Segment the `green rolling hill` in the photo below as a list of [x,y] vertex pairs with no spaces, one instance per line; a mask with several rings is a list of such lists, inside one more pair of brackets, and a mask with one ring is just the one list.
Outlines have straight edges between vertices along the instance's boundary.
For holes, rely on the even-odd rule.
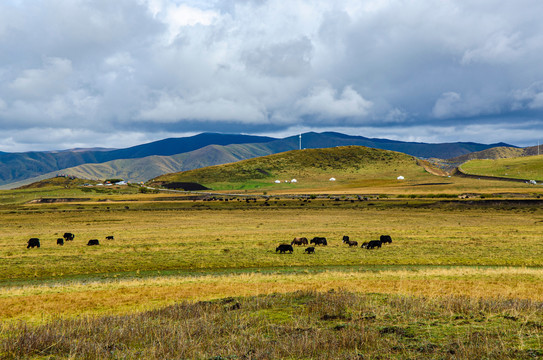
[[498,177],[515,179],[534,180],[541,183],[543,180],[543,155],[535,155],[533,156],[527,156],[511,158],[476,160],[471,160],[461,165],[461,170],[467,174],[474,175]]
[[[202,168],[159,176],[149,181],[148,186],[161,186],[178,182],[195,182],[215,190],[266,188],[279,188],[301,186],[305,188],[314,188],[335,186],[350,187],[360,186],[363,182],[380,183],[397,183],[397,177],[401,175],[406,181],[428,179],[435,179],[434,175],[427,173],[415,157],[401,153],[358,146],[346,146],[333,148],[297,150],[240,161],[233,163]],[[336,179],[335,183],[330,181],[331,177]],[[296,179],[296,184],[290,181]],[[279,184],[275,183],[278,179]]]

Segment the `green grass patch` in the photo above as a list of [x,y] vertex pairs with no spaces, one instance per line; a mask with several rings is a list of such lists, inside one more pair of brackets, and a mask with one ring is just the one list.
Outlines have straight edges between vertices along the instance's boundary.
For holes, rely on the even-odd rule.
[[543,181],[543,155],[537,156],[538,155],[522,157],[487,160],[471,160],[462,165],[462,170],[467,173],[474,175],[491,176],[518,179],[535,180],[539,182]]

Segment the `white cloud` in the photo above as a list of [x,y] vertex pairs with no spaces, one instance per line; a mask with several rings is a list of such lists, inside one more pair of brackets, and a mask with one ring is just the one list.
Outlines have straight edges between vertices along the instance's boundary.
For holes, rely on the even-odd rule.
[[168,8],[166,18],[171,27],[179,29],[177,28],[184,26],[193,26],[197,24],[206,25],[210,25],[214,19],[218,18],[218,13],[214,11],[204,10],[192,7],[182,4],[177,6],[172,4]]
[[167,94],[162,94],[159,98],[157,102],[153,104],[151,108],[143,110],[140,114],[139,120],[151,121],[159,123],[163,122],[167,123],[183,121],[191,121],[195,120],[202,121],[223,121],[245,123],[263,123],[267,122],[267,117],[262,108],[257,104],[253,104],[245,102],[238,102],[234,100],[222,98],[210,99],[184,98]]
[[188,26],[193,26],[197,25],[208,26],[220,16],[216,11],[210,10],[204,10],[183,4],[178,5],[171,3],[166,6],[156,15],[168,26],[169,32],[167,41],[171,43],[182,32],[181,28]]
[[499,33],[493,35],[477,48],[466,50],[461,60],[461,64],[466,65],[479,62],[482,63],[496,64],[513,62],[523,55],[522,52],[522,44],[519,43],[520,39],[520,35],[518,33],[509,35]]
[[466,117],[464,118],[479,116],[494,115],[502,112],[502,107],[507,106],[506,101],[501,95],[485,96],[487,94],[474,94],[464,95],[453,91],[443,93],[436,101],[432,109],[432,116],[439,119],[450,119]]
[[393,108],[386,114],[384,118],[385,122],[390,123],[400,123],[404,121],[408,118],[408,114],[404,111],[400,109],[396,108]]
[[43,68],[29,69],[23,70],[19,76],[10,83],[10,89],[16,93],[19,98],[31,98],[36,99],[47,98],[53,95],[64,91],[69,88],[69,79],[72,74],[72,65],[70,60],[59,58],[45,58],[43,62]]
[[543,92],[541,92],[536,94],[535,94],[532,101],[530,102],[529,107],[532,109],[539,109],[543,108]]
[[367,115],[372,105],[371,101],[366,100],[350,86],[345,87],[338,97],[337,91],[327,84],[312,88],[307,96],[298,100],[296,104],[299,114],[304,115],[314,115],[320,118],[335,118],[358,117],[363,117]]
[[104,64],[108,67],[114,69],[120,68],[124,68],[130,71],[130,72],[135,71],[133,67],[135,63],[135,60],[131,54],[126,51],[122,51],[124,52],[119,52],[115,53],[108,57],[104,59]]
[[435,117],[440,118],[454,116],[459,112],[458,105],[460,104],[461,98],[460,94],[453,92],[447,92],[442,94],[435,104],[432,110],[432,113]]
[[307,37],[298,39],[294,39],[288,42],[267,44],[260,47],[249,49],[243,54],[244,62],[249,69],[253,69],[258,73],[268,76],[276,76],[283,77],[292,76],[294,77],[304,75],[311,70],[311,61],[313,46],[311,42]]
[[[44,133],[73,126],[75,130],[102,131],[104,135],[151,131],[162,134],[172,131],[213,131],[218,124],[222,129],[247,127],[254,131],[282,131],[291,127],[324,128],[364,125],[364,131],[391,129],[404,136],[400,126],[411,127],[418,123],[448,126],[455,122],[476,125],[490,116],[505,127],[512,116],[524,116],[526,121],[543,117],[543,89],[532,84],[543,81],[543,23],[539,19],[543,4],[538,0],[521,0],[517,2],[400,0],[331,0],[255,0],[241,1],[219,0],[137,0],[95,1],[73,0],[66,2],[0,2],[0,126],[4,129],[42,128]],[[509,129],[501,133],[505,137],[512,133]]]
[[105,133],[99,129],[77,129],[65,127],[49,127],[29,127],[23,130],[11,130],[3,131],[3,138],[5,141],[0,142],[0,151],[15,152],[29,151],[29,146],[33,149],[38,148],[45,151],[60,150],[75,148],[101,147],[108,148],[124,148],[163,139],[169,137],[178,137],[191,136],[197,134],[193,132],[173,133],[165,132],[149,133],[134,131],[125,131],[121,133]]
[[514,100],[512,107],[513,110],[532,109],[543,109],[543,81],[539,81],[532,84],[526,89],[516,90],[513,92],[513,96]]

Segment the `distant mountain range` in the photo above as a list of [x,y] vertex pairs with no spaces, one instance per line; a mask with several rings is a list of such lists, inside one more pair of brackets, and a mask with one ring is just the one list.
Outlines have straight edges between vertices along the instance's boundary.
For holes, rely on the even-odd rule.
[[102,149],[94,149],[86,151],[79,149],[55,151],[12,153],[0,152],[0,185],[16,182],[56,172],[84,164],[97,164],[120,159],[133,159],[156,155],[167,156],[183,153],[198,149],[212,144],[223,145],[242,143],[264,143],[275,139],[269,137],[204,133],[190,137],[166,139],[123,149],[106,150]]
[[[180,138],[171,138],[122,149],[81,149],[41,152],[8,153],[0,152],[0,185],[7,185],[11,187],[54,176],[60,172],[66,174],[89,179],[120,178],[132,181],[144,181],[166,173],[188,170],[212,165],[216,165],[298,149],[299,145],[299,135],[279,139],[268,137],[232,134],[203,133],[195,136]],[[441,143],[435,144],[408,142],[352,136],[333,132],[316,133],[311,132],[302,134],[302,148],[326,148],[339,146],[356,145],[380,149],[396,151],[422,158],[437,158],[446,159],[496,147],[514,147],[505,143],[491,144],[482,144],[469,142]]]

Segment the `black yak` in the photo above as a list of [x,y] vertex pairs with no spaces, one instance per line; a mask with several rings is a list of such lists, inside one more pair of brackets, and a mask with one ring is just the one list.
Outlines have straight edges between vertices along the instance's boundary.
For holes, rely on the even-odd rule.
[[326,246],[327,245],[327,241],[325,237],[315,237],[309,242],[312,244],[318,245],[322,245]]
[[283,253],[287,252],[291,253],[293,252],[293,248],[292,245],[288,244],[281,244],[276,248],[276,252]]
[[380,240],[383,244],[388,243],[392,243],[392,240],[390,235],[381,235],[380,238]]
[[40,240],[37,238],[30,238],[27,243],[27,248],[33,248],[35,247],[40,248]]
[[382,244],[380,240],[372,240],[370,241],[369,241],[366,247],[368,249],[372,249],[376,247],[379,248],[381,248],[381,244]]
[[313,247],[307,247],[304,251],[304,253],[310,254],[314,254],[315,252],[315,248]]
[[74,239],[75,235],[73,233],[67,232],[65,234],[64,232],[63,238],[67,241],[72,241]]

